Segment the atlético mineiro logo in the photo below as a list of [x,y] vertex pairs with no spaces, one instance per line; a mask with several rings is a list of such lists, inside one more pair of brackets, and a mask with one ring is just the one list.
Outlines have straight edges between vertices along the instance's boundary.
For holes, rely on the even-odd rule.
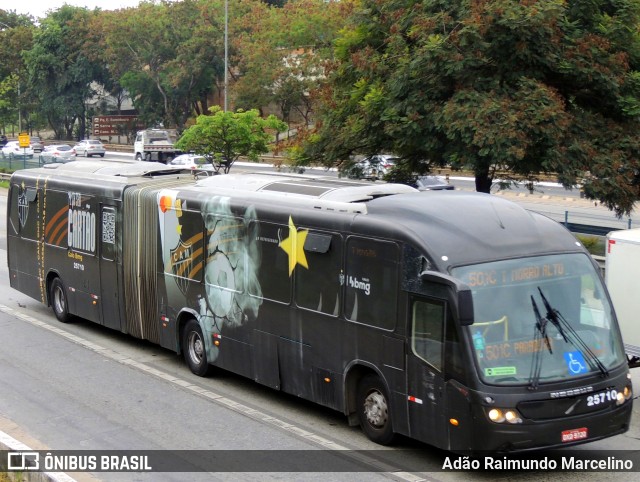
[[18,209],[19,219],[21,227],[24,227],[28,217],[29,209],[29,204],[27,196],[27,190],[22,187],[19,189],[18,200]]
[[185,295],[188,287],[188,278],[192,268],[192,255],[193,251],[191,243],[187,244],[183,243],[181,239],[176,247],[176,248],[170,250],[171,262],[171,272],[176,276],[175,280],[181,292]]

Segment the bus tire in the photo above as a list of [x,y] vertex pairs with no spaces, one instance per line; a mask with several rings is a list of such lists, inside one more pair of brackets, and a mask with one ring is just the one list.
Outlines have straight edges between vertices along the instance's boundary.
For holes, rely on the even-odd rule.
[[56,277],[52,281],[50,289],[50,304],[55,315],[58,320],[63,323],[68,323],[70,320],[70,316],[68,310],[68,305],[65,286],[64,285],[60,278]]
[[203,377],[209,374],[210,368],[206,355],[205,341],[199,323],[195,320],[191,318],[186,325],[183,332],[183,354],[186,362],[192,372],[197,375]]
[[392,443],[395,437],[392,424],[388,393],[379,377],[372,374],[363,377],[358,384],[357,393],[357,412],[361,427],[366,436],[373,442],[383,445],[387,445]]

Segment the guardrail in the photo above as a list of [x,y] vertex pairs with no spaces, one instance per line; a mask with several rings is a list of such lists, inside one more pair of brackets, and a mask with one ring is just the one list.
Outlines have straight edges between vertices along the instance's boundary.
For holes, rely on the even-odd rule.
[[605,237],[609,232],[624,229],[619,227],[614,227],[598,226],[581,224],[573,223],[561,222],[567,229],[573,233]]

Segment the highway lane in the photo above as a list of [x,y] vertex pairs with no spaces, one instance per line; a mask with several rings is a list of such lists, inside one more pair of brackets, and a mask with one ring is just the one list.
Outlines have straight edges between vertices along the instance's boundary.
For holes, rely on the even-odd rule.
[[[6,287],[6,266],[0,270],[0,340],[0,417],[9,420],[45,448],[57,450],[317,450],[329,447],[371,449],[372,445],[357,430],[347,427],[343,420],[337,434],[325,435],[326,429],[316,430],[313,424],[338,424],[337,415],[312,410],[301,418],[294,414],[305,407],[295,407],[287,418],[272,410],[273,406],[296,406],[295,400],[231,375],[202,379],[191,374],[177,356],[160,348],[82,321],[62,326],[39,304]],[[293,479],[320,480],[328,474],[303,472],[305,466],[292,459]],[[136,475],[136,480],[185,480],[182,473]],[[385,480],[385,474],[355,473],[337,480]],[[282,480],[283,473],[243,474],[243,480]],[[189,480],[233,480],[230,474],[196,474],[189,475]],[[131,480],[132,474],[93,473],[100,480]],[[251,466],[251,459],[236,464],[238,473]],[[357,461],[346,461],[351,468]]]
[[[581,198],[579,189],[567,190],[557,183],[549,182],[540,182],[535,185],[532,193],[524,184],[513,184],[507,189],[499,190],[497,182],[492,190],[492,194],[504,197],[520,204],[527,209],[539,212],[561,222],[566,221],[579,224],[592,224],[600,226],[607,226],[618,229],[626,229],[630,227],[640,227],[640,212],[633,212],[630,217],[617,218],[613,212],[596,202]],[[237,162],[232,168],[231,172],[242,170],[258,170],[279,171],[270,164],[246,162]],[[457,190],[475,191],[475,181],[470,177],[450,176],[450,182],[455,185]],[[335,169],[315,168],[307,168],[305,174],[335,178],[339,175]],[[133,161],[133,154],[109,151],[104,159],[124,161]],[[287,172],[285,167],[281,172]]]

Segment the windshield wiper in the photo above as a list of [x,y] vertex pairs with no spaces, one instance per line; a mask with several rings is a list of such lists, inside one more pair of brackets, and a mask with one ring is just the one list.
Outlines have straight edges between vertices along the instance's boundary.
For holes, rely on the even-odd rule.
[[539,338],[541,336],[545,343],[549,351],[549,353],[553,353],[550,342],[548,336],[546,332],[546,326],[549,320],[541,316],[537,305],[532,295],[531,297],[532,305],[536,319],[536,325],[537,331],[535,336]]
[[541,350],[536,349],[542,340],[551,354],[553,353],[549,339],[546,330],[547,324],[549,320],[541,316],[540,312],[532,294],[531,299],[532,306],[536,320],[534,336],[534,347],[536,347],[533,353],[531,371],[530,369],[529,390],[537,390],[542,364],[542,359]]
[[562,315],[560,312],[551,306],[540,287],[538,289],[546,310],[546,319],[555,326],[565,342],[569,342],[585,354],[588,362],[592,368],[597,368],[603,376],[608,376],[608,371],[604,365],[571,325]]

